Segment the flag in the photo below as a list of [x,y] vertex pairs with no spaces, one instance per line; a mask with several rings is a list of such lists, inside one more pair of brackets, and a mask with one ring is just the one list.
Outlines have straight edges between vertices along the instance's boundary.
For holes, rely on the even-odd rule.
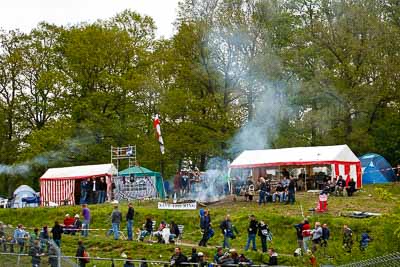
[[160,144],[160,150],[163,155],[165,153],[164,142],[161,133],[160,123],[159,116],[157,113],[154,118],[153,125],[153,126],[156,130],[156,132],[159,144]]

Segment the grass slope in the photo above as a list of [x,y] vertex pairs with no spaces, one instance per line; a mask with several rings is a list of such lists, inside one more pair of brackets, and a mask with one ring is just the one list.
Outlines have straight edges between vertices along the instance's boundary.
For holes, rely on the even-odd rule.
[[[279,254],[279,263],[284,265],[299,266],[309,266],[308,257],[295,257],[291,256],[297,245],[295,231],[293,224],[297,223],[302,219],[300,205],[302,206],[312,225],[317,221],[328,224],[331,231],[331,239],[325,255],[321,249],[317,251],[316,256],[319,264],[342,264],[386,254],[395,251],[400,251],[399,238],[393,233],[399,224],[399,205],[400,184],[393,184],[385,186],[366,186],[352,198],[344,197],[330,197],[328,203],[329,212],[322,214],[311,214],[308,209],[316,206],[317,196],[309,193],[300,193],[296,195],[296,205],[285,205],[274,203],[259,207],[256,203],[245,202],[241,199],[229,198],[225,201],[208,206],[216,234],[210,241],[208,248],[197,248],[204,253],[211,259],[215,251],[215,246],[221,245],[223,237],[218,228],[219,224],[226,214],[230,214],[233,222],[240,232],[237,239],[232,242],[233,247],[242,253],[247,237],[248,215],[255,214],[258,220],[263,220],[268,223],[274,236],[273,242],[268,244],[269,247],[273,246]],[[173,253],[174,245],[151,244],[139,242],[115,241],[105,235],[105,231],[96,231],[84,240],[86,246],[92,257],[112,257],[119,258],[122,252],[136,259],[144,257],[155,260],[168,260]],[[197,244],[200,238],[198,211],[174,211],[158,210],[156,201],[134,202],[135,212],[135,227],[142,225],[146,216],[152,216],[158,223],[162,220],[173,220],[179,224],[185,225],[184,244]],[[0,209],[0,220],[8,224],[14,225],[21,223],[28,227],[40,227],[46,224],[52,226],[55,220],[62,221],[66,213],[73,214],[80,213],[80,206],[66,206],[68,207],[47,208]],[[110,228],[111,204],[90,205],[93,219],[92,228]],[[342,224],[348,224],[354,233],[354,246],[351,254],[345,252],[342,248]],[[384,213],[381,217],[362,219],[357,219],[339,216],[342,212],[357,210]],[[64,235],[62,241],[62,250],[65,255],[74,255],[77,241],[82,237]],[[358,248],[358,243],[361,233],[368,229],[374,240],[365,252],[361,252]],[[268,261],[268,256],[259,252],[249,252],[244,253],[257,263],[262,263]],[[190,246],[181,245],[185,254],[190,255],[191,250]],[[121,203],[120,208],[124,215],[127,210],[127,203]],[[110,266],[110,263],[103,263],[98,262],[95,266]],[[260,251],[261,244],[257,237],[257,245]],[[125,230],[126,226],[124,222],[121,227]]]

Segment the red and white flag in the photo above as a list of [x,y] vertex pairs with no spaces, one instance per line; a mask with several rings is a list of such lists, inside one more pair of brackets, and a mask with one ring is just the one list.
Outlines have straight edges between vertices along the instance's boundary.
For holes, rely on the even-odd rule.
[[153,126],[156,130],[156,132],[159,144],[160,144],[160,149],[162,154],[166,153],[165,152],[164,142],[162,137],[161,132],[159,116],[157,113],[154,118],[153,125]]

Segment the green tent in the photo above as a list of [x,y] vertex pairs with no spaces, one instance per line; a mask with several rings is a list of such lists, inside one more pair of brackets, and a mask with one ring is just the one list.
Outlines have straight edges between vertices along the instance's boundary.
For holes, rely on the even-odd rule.
[[119,172],[119,176],[126,176],[143,177],[155,177],[155,186],[158,194],[161,199],[165,198],[165,192],[164,188],[163,179],[160,173],[159,172],[155,172],[146,168],[138,166],[134,166],[129,168],[128,168]]

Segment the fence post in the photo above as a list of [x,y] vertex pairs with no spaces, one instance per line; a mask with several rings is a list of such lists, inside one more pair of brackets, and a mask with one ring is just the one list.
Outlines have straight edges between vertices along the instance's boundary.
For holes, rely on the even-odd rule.
[[17,262],[17,266],[20,266],[20,256],[18,253]]

